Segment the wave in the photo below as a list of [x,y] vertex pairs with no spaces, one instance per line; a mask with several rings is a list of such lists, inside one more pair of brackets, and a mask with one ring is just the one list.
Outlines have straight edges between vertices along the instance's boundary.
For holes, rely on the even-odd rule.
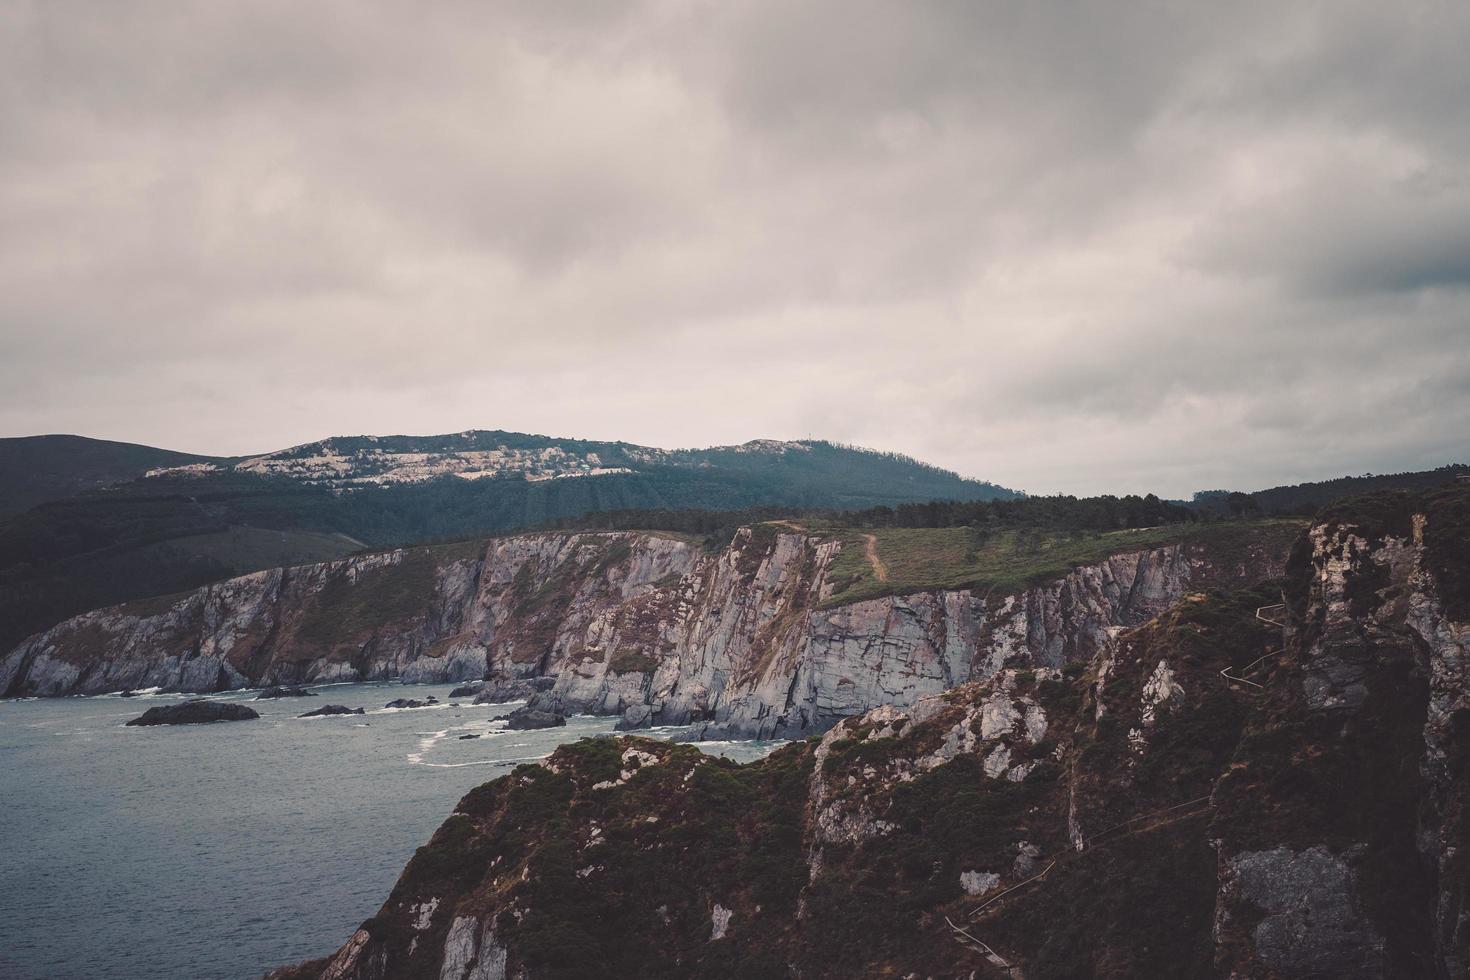
[[548,757],[552,753],[548,752],[537,756],[508,759],[478,760],[454,763],[436,763],[420,762],[416,764],[432,768],[456,768],[485,765],[507,767],[528,763],[537,762]]
[[417,751],[408,754],[406,758],[410,764],[434,767],[450,767],[485,764],[501,760],[481,760],[465,763],[425,763],[424,758],[434,747],[437,743],[452,736],[457,740],[460,733],[477,734],[483,738],[492,738],[512,734],[502,721],[497,720],[490,723],[495,727],[486,728],[468,725],[457,725],[441,730],[430,732],[414,732],[420,738]]

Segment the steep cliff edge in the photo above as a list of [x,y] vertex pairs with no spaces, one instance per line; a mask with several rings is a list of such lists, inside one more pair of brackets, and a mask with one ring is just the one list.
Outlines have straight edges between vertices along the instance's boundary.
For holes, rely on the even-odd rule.
[[1190,593],[1143,624],[1107,634],[1087,657],[1058,669],[1005,667],[903,708],[885,705],[743,768],[681,746],[634,738],[587,740],[472,791],[406,868],[385,904],[331,957],[276,972],[278,980],[569,978],[596,975],[760,977],[1466,977],[1470,957],[1465,816],[1470,622],[1470,493],[1447,492],[1363,503],[1315,525],[1293,556],[1282,610],[1278,586]]
[[8,695],[90,693],[153,686],[190,691],[366,679],[445,681],[486,678],[488,699],[507,699],[555,685],[538,696],[569,712],[623,714],[625,726],[702,723],[711,735],[782,737],[823,731],[838,720],[884,704],[905,704],[1010,666],[1055,666],[1088,660],[1113,628],[1141,623],[1202,584],[1251,583],[1279,573],[1289,525],[1242,526],[1157,547],[1126,551],[1132,536],[1106,539],[1119,552],[1033,587],[1002,590],[920,588],[843,604],[830,574],[843,540],[773,523],[740,529],[728,547],[711,554],[689,540],[652,533],[533,534],[495,539],[486,545],[407,549],[243,576],[183,595],[89,612],[32,637],[0,661],[0,691]]

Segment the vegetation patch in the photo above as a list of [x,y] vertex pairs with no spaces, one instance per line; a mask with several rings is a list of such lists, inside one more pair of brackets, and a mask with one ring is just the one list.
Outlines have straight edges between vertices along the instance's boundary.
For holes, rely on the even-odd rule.
[[659,591],[667,590],[677,586],[683,581],[683,575],[678,572],[670,572],[656,580],[651,585],[652,589]]
[[1448,617],[1459,622],[1470,621],[1470,488],[1455,487],[1428,495],[1426,502],[1427,523],[1423,534],[1427,563],[1434,577]]
[[146,618],[163,614],[173,609],[176,605],[194,594],[194,589],[159,596],[135,600],[122,604],[119,608],[123,613],[140,618]]
[[353,581],[340,569],[336,569],[306,609],[297,627],[299,638],[320,646],[331,646],[344,639],[369,634],[388,625],[401,623],[423,615],[435,588],[436,564],[428,549],[414,549],[404,553],[399,562],[366,570]]
[[[514,883],[500,893],[526,912],[498,917],[497,934],[532,976],[554,978],[619,975],[666,978],[681,976],[738,977],[780,976],[779,939],[794,921],[796,900],[805,879],[801,827],[811,750],[798,745],[746,767],[703,756],[697,749],[640,739],[589,739],[559,750],[550,762],[561,772],[508,780],[518,785],[501,803],[494,791],[482,789],[484,800],[467,797],[460,809],[474,813],[494,810],[502,848],[531,837],[534,848],[503,851],[497,867],[517,868],[522,854],[527,875],[509,874]],[[711,911],[716,903],[733,911],[730,935],[760,937],[759,943],[711,942]],[[593,788],[618,780],[629,748],[657,756],[659,762],[641,767],[627,781],[608,788]]]
[[629,560],[633,551],[631,541],[625,536],[618,536],[610,541],[606,546],[601,556],[592,567],[593,574],[599,576],[604,574],[613,568]]
[[1126,977],[1191,978],[1214,976],[1211,932],[1215,910],[1217,858],[1205,835],[1206,814],[1197,813],[1115,840],[1057,864],[1040,883],[1020,889],[970,925],[969,929],[1013,962],[1024,962],[1026,976],[1040,978]]
[[740,544],[741,549],[737,562],[737,570],[742,577],[747,578],[753,577],[774,549],[779,534],[792,529],[778,523],[762,523],[750,526],[747,539]]
[[1268,519],[1253,521],[1172,524],[1159,527],[1117,531],[1059,530],[1036,527],[989,530],[977,527],[913,528],[879,528],[869,532],[876,537],[876,548],[887,569],[888,581],[880,581],[865,556],[863,534],[853,531],[836,533],[843,546],[829,569],[834,593],[822,606],[830,607],[887,595],[939,589],[965,589],[1006,594],[1061,577],[1077,567],[1099,563],[1117,554],[1177,544],[1201,547],[1222,563],[1230,563],[1254,548],[1278,555],[1305,525],[1298,519]]
[[659,662],[657,658],[642,649],[634,648],[621,649],[611,657],[608,668],[611,673],[618,674],[651,673],[657,668]]
[[88,621],[79,624],[66,632],[66,641],[57,645],[58,658],[77,667],[89,667],[106,654],[110,641],[115,637],[114,633],[101,623]]
[[427,549],[434,558],[441,562],[450,562],[483,559],[489,544],[489,538],[472,538],[460,541],[445,542],[429,545]]

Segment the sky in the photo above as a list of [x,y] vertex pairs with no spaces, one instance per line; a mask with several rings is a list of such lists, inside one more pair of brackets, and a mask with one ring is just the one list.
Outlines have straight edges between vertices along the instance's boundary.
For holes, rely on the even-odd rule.
[[768,2],[349,3],[12,0],[0,6],[0,436],[68,432],[217,455],[264,452],[332,435],[448,432],[488,427],[677,448],[813,436],[895,451],[1031,493],[1156,492],[1167,496],[1470,461],[1470,3],[1406,3]]

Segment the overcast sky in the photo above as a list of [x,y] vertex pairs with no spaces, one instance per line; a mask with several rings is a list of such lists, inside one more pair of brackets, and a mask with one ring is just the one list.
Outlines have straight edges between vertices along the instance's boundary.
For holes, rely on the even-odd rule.
[[262,452],[331,435],[495,428],[681,447],[810,435],[905,452],[966,474],[1034,492],[1189,491],[1418,468],[1470,459],[1470,4],[1436,3],[785,2],[404,4],[11,1],[0,5],[0,435],[71,432],[213,454]]

